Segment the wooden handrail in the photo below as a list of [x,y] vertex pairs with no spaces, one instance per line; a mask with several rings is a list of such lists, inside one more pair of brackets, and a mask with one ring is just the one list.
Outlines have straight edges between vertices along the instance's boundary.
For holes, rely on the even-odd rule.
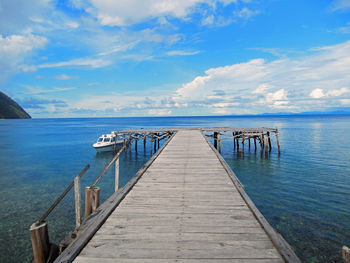
[[[74,184],[74,179],[71,183],[64,191],[55,201],[49,208],[40,218],[38,222],[39,223],[40,223],[44,222],[47,217],[52,211],[59,203],[71,189],[72,188]],[[84,169],[77,175],[79,178],[83,176],[85,173],[90,167],[89,163],[88,165],[86,165]]]
[[90,187],[92,190],[94,187],[102,177],[107,171],[110,167],[119,157],[122,151],[126,148],[126,144],[124,144],[122,148],[119,151],[112,159],[100,174],[96,179],[92,185]]

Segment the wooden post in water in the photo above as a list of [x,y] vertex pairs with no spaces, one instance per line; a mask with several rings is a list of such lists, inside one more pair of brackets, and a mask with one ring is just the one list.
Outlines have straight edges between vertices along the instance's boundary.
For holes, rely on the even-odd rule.
[[37,223],[32,224],[30,228],[30,233],[31,239],[34,258],[34,263],[46,263],[46,261],[49,255],[49,251],[50,247],[48,232],[48,227],[46,222],[35,222]]
[[217,148],[217,137],[218,133],[216,132],[214,132],[214,146],[216,150]]
[[217,134],[219,149],[220,154],[221,152],[221,144],[220,133]]
[[263,151],[263,136],[261,133],[259,137],[260,147],[260,152],[262,155]]
[[276,127],[276,132],[275,132],[277,144],[278,150],[278,154],[280,154],[280,147],[278,134],[278,130]]
[[138,138],[135,138],[135,152],[137,152],[137,150]]
[[85,190],[85,218],[86,218],[91,214],[98,208],[99,204],[99,199],[100,189],[99,187],[89,188],[91,187],[86,187]]
[[80,177],[78,176],[77,175],[74,179],[74,190],[75,204],[75,208],[76,226],[76,230],[81,224],[81,192],[80,181]]
[[255,153],[257,149],[256,142],[256,137],[254,135],[254,141]]
[[144,151],[146,147],[146,134],[144,134],[143,143],[144,147]]
[[270,132],[267,132],[268,142],[269,147],[269,151],[273,150],[272,149],[271,143]]
[[342,249],[342,253],[343,263],[350,263],[350,250],[347,246],[343,246]]
[[245,140],[245,136],[246,135],[242,134],[242,151],[244,154]]
[[152,151],[153,147],[152,149],[153,144],[152,146],[153,142],[153,137],[150,142],[150,152],[152,155]]
[[[237,138],[233,137],[234,149],[236,148],[236,139]],[[235,136],[235,132],[233,132],[232,135]]]
[[119,157],[118,157],[115,162],[115,192],[118,191],[119,187]]
[[266,134],[264,137],[264,142],[265,152],[267,155],[268,151],[268,137]]
[[157,139],[154,139],[154,154],[156,152],[157,148]]
[[[239,151],[239,137],[236,137],[236,141],[237,151]],[[236,135],[237,135],[237,134],[236,133]]]
[[249,135],[248,138],[249,146],[249,150],[250,152],[251,144],[251,140],[250,142],[251,137]]

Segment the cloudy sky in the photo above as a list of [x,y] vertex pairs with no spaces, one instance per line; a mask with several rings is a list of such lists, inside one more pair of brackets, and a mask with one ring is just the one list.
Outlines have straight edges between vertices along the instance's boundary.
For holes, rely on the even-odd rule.
[[160,116],[250,114],[285,112],[325,111],[350,108],[350,0],[192,0],[65,0],[61,1],[37,0],[0,0],[0,90],[17,100],[33,117],[146,116]]

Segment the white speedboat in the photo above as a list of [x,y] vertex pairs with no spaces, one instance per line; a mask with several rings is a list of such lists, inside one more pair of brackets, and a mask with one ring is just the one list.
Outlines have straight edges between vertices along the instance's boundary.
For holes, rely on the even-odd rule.
[[124,143],[124,140],[122,136],[118,134],[110,133],[112,134],[105,134],[99,137],[96,143],[93,144],[93,146],[96,150],[97,152],[101,152],[112,151],[116,150],[116,148]]

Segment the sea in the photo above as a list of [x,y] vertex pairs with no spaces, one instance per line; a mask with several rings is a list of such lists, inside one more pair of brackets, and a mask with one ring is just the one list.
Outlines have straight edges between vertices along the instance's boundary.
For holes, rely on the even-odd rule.
[[[247,193],[268,221],[289,243],[303,262],[341,262],[341,250],[343,245],[350,246],[350,115],[312,115],[308,116],[257,116],[159,117],[101,118],[39,119],[0,120],[0,262],[31,262],[32,256],[29,229],[30,225],[39,219],[42,215],[87,164],[91,166],[81,180],[82,188],[90,185],[113,157],[112,153],[98,154],[92,146],[100,135],[127,128],[194,127],[259,127],[278,128],[282,154],[278,154],[275,137],[272,135],[272,150],[268,157],[255,151],[253,144],[250,150],[246,143],[244,154],[234,150],[232,138],[222,141],[222,155],[245,187]],[[75,228],[74,196],[71,190],[47,218],[51,243],[58,243]],[[144,149],[140,142],[137,153],[133,147],[121,154],[120,165],[120,187],[126,184],[147,161],[151,155],[149,146]],[[105,200],[115,191],[112,167],[102,178],[98,185],[101,190],[101,202]]]

